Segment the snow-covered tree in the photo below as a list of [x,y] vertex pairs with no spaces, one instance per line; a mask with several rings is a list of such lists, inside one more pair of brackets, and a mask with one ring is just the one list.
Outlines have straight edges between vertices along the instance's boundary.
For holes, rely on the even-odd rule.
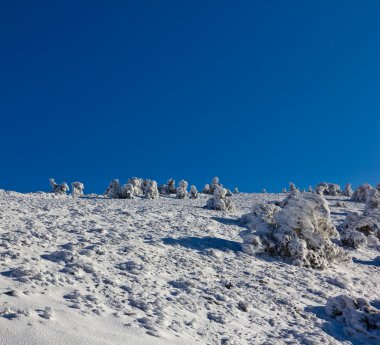
[[159,197],[159,194],[157,186],[157,182],[153,180],[148,179],[143,181],[143,188],[144,196],[149,199],[155,199]]
[[184,180],[181,180],[179,183],[176,194],[176,198],[181,199],[183,199],[187,197],[188,191],[187,193],[188,182]]
[[141,178],[133,177],[128,179],[127,183],[132,184],[132,185],[134,189],[134,195],[136,196],[140,196],[144,195],[142,187],[143,183],[144,180]]
[[360,202],[365,203],[367,199],[369,192],[372,188],[373,187],[369,184],[368,183],[360,185],[352,194],[351,200],[355,202]]
[[80,182],[76,181],[71,184],[72,190],[72,196],[75,197],[79,197],[84,195],[83,191],[84,189],[84,184]]
[[219,186],[215,186],[215,189],[213,195],[207,202],[207,208],[211,209],[224,211],[229,212],[235,212],[235,207],[231,199],[230,199],[226,197],[227,190],[224,188]]
[[170,194],[176,194],[177,192],[177,190],[175,186],[175,180],[172,178],[170,178],[167,182],[167,193]]
[[159,194],[164,195],[168,194],[168,186],[166,184],[162,184],[159,186],[158,187]]
[[240,193],[237,187],[235,187],[233,193],[234,194],[239,194]]
[[315,189],[316,194],[321,195],[333,196],[337,196],[342,194],[342,190],[341,192],[340,187],[338,184],[323,182],[322,182],[318,184]]
[[309,185],[308,190],[309,193],[312,193],[313,191],[313,189],[311,185]]
[[50,177],[49,181],[52,188],[52,191],[50,192],[57,194],[66,194],[69,190],[69,188],[66,182],[62,182],[61,184],[57,184],[52,177],[51,179]]
[[110,183],[105,192],[104,195],[108,196],[110,198],[120,198],[121,189],[120,187],[120,183],[118,179],[113,179]]
[[206,184],[203,189],[202,192],[204,194],[211,194],[211,192],[210,185],[208,184]]
[[287,193],[287,189],[286,188],[282,188],[282,193]]
[[293,182],[289,182],[289,190],[290,194],[292,192],[298,191],[299,192],[298,188],[297,188]]
[[316,268],[326,268],[331,262],[348,260],[349,259],[346,253],[332,242],[330,238],[333,237],[339,238],[339,234],[332,222],[328,205],[326,200],[322,197],[316,194],[302,193],[290,193],[283,203],[283,208],[272,204],[259,204],[254,207],[252,213],[245,215],[241,218],[242,223],[248,227],[248,230],[242,232],[243,244],[244,251],[248,253],[255,253],[266,252],[291,258],[294,264]]
[[347,183],[344,190],[342,194],[345,196],[350,197],[352,197],[353,192],[351,183]]
[[120,194],[120,198],[125,199],[133,199],[135,194],[134,187],[131,183],[126,183],[121,189]]
[[198,198],[198,193],[197,189],[195,185],[191,185],[190,190],[189,197],[190,199],[194,199]]
[[262,193],[266,194],[267,192],[265,188],[263,188],[262,191]]
[[226,196],[229,197],[233,196],[233,194],[230,189],[227,188],[226,190],[227,192],[226,191]]
[[223,187],[220,183],[219,179],[217,176],[213,178],[211,183],[210,186],[210,194],[213,194],[214,192],[217,188],[218,187]]

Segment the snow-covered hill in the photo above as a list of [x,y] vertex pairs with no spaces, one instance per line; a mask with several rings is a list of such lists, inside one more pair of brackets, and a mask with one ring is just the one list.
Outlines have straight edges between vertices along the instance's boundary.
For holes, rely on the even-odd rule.
[[[255,204],[283,200],[286,194],[238,194],[231,197],[236,207],[234,215],[204,208],[210,196],[202,195],[197,199],[178,199],[168,196],[152,200],[137,198],[132,200],[110,199],[99,196],[75,198],[47,193],[20,194],[0,190],[0,345],[73,344],[291,344],[345,344],[376,343],[377,339],[364,336],[350,336],[343,332],[343,325],[326,314],[324,308],[329,297],[344,294],[368,299],[375,307],[380,308],[380,275],[379,248],[372,245],[356,250],[345,248],[355,259],[351,262],[333,265],[325,271],[295,266],[280,258],[264,254],[255,256],[246,254],[241,250],[241,238],[238,234],[244,229],[237,220],[240,216],[250,211]],[[335,226],[342,222],[348,211],[363,210],[364,204],[350,202],[347,197],[327,197]]]

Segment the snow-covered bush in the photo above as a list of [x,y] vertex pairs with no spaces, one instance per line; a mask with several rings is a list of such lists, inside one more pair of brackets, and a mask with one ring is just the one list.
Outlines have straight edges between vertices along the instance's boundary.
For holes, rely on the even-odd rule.
[[332,237],[339,237],[339,234],[331,221],[329,207],[325,199],[317,194],[302,193],[302,194],[294,192],[289,194],[280,207],[273,204],[256,205],[251,213],[244,215],[241,219],[242,224],[248,227],[249,230],[244,231],[240,234],[243,239],[243,249],[248,253],[255,253],[266,252],[292,258],[294,264],[316,268],[326,268],[331,262],[348,260],[347,254],[340,248],[330,241]]
[[229,197],[233,196],[233,194],[230,189],[227,188],[226,191],[226,196]]
[[179,183],[176,194],[176,198],[181,199],[183,199],[187,197],[188,191],[187,193],[188,182],[184,180],[181,180]]
[[239,194],[240,193],[237,187],[235,187],[233,193],[234,194]]
[[265,188],[263,188],[262,191],[263,194],[266,194],[267,192]]
[[213,195],[207,202],[207,208],[211,209],[224,211],[229,212],[233,212],[235,211],[235,207],[231,199],[230,199],[226,197],[227,190],[222,187],[216,185]]
[[177,190],[175,186],[175,180],[172,178],[170,178],[167,182],[167,194],[176,194],[177,192]]
[[168,194],[167,190],[168,188],[168,186],[166,184],[162,184],[159,186],[158,187],[159,194],[164,195]]
[[206,184],[203,189],[202,192],[204,194],[211,194],[211,192],[210,185],[208,184]]
[[126,183],[121,189],[120,194],[120,198],[125,199],[133,199],[135,194],[134,187],[131,183]]
[[347,183],[344,190],[342,194],[345,196],[350,197],[352,197],[353,192],[351,183]]
[[287,193],[287,189],[286,188],[282,188],[282,193]]
[[355,202],[360,202],[365,203],[367,199],[368,194],[372,187],[371,185],[366,183],[361,185],[354,191],[352,195],[351,200]]
[[155,199],[158,198],[159,194],[157,186],[157,182],[153,180],[148,179],[143,181],[143,190],[145,198],[151,199]]
[[293,192],[297,191],[299,192],[298,188],[297,188],[293,182],[289,182],[289,192]]
[[133,177],[128,179],[127,183],[132,185],[134,189],[134,195],[136,196],[140,196],[144,195],[143,190],[143,181],[145,181],[141,178]]
[[198,193],[197,189],[195,185],[191,185],[190,190],[189,197],[190,199],[194,199],[198,198]]
[[380,208],[380,194],[378,190],[376,189],[372,189],[370,190],[369,190],[366,201],[364,213],[368,214],[371,210],[379,210]]
[[74,182],[71,184],[72,190],[72,196],[75,197],[79,197],[84,195],[83,191],[84,189],[84,184],[80,182],[76,181],[78,182]]
[[69,188],[66,182],[62,182],[61,184],[57,184],[52,177],[51,179],[50,177],[49,181],[52,188],[52,191],[50,192],[57,194],[66,194],[69,190]]
[[120,196],[121,189],[120,187],[120,183],[118,179],[113,179],[110,183],[105,192],[104,195],[108,196],[110,198],[119,198]]
[[340,190],[340,186],[337,184],[322,182],[318,184],[315,189],[316,194],[321,195],[333,196],[337,196],[342,194],[342,191]]
[[[339,295],[328,299],[325,308],[327,314],[345,325],[344,330],[347,336],[367,335],[372,341],[369,343],[380,344],[380,310],[373,307],[370,304],[365,298],[353,298],[346,295]],[[362,337],[361,339],[361,343],[367,343]]]
[[214,191],[219,187],[223,187],[220,183],[219,179],[218,177],[214,177],[212,180],[212,181],[210,185],[210,194],[214,194]]

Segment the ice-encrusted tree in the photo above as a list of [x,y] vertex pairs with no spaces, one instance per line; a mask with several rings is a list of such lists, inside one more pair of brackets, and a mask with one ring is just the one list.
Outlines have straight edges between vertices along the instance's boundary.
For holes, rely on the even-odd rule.
[[72,193],[71,191],[73,197],[79,197],[84,195],[83,191],[84,189],[84,184],[80,182],[76,181],[76,182],[71,183],[72,191]]
[[366,183],[361,185],[353,192],[351,199],[352,201],[356,202],[360,202],[365,203],[367,199],[369,192],[372,188],[372,187],[370,184]]
[[167,188],[168,190],[168,188],[166,184],[162,184],[158,186],[158,188],[159,194],[164,195],[168,194]]
[[57,194],[65,194],[69,191],[69,187],[67,183],[65,182],[63,182],[59,184],[57,184],[53,178],[50,178],[49,181],[52,188],[51,192]]
[[188,184],[188,182],[184,180],[181,180],[179,183],[176,194],[176,198],[181,199],[182,199],[186,198],[188,194],[187,190]]
[[190,199],[194,199],[198,198],[198,193],[197,189],[195,185],[191,185],[190,189],[189,196]]
[[213,195],[207,202],[207,208],[211,209],[224,211],[229,212],[235,212],[235,206],[232,201],[231,199],[226,197],[227,190],[224,188],[220,186],[216,186]]
[[290,193],[299,191],[298,189],[293,182],[289,182],[289,191]]
[[234,194],[239,194],[240,193],[237,187],[235,187],[233,193]]
[[344,261],[349,259],[348,255],[331,241],[331,238],[339,238],[339,234],[332,222],[328,205],[326,200],[317,194],[301,193],[290,193],[280,207],[273,204],[262,204],[256,205],[251,213],[244,215],[241,219],[242,224],[248,227],[248,230],[242,232],[243,244],[243,250],[249,254],[265,252],[291,258],[294,264],[316,268],[325,268],[334,261]]
[[132,184],[132,185],[134,189],[134,195],[136,196],[140,196],[144,195],[143,190],[143,184],[144,180],[141,178],[135,177],[133,177],[128,179],[127,183]]
[[135,194],[134,187],[131,183],[126,183],[122,188],[121,186],[120,197],[120,198],[125,199],[133,199]]
[[202,191],[203,194],[211,194],[210,184],[209,186],[209,184],[205,184],[205,185]]
[[265,188],[263,188],[262,191],[263,194],[266,194],[267,192]]
[[323,182],[322,182],[318,184],[315,189],[315,192],[320,195],[333,196],[337,196],[342,195],[342,192],[339,185],[338,184]]
[[118,179],[113,179],[110,183],[105,192],[104,195],[110,198],[119,198],[120,196],[121,190],[120,183]]
[[216,175],[212,180],[212,181],[210,185],[210,194],[213,194],[215,190],[219,187],[223,187],[220,183],[219,179]]
[[143,185],[143,190],[145,198],[150,199],[155,199],[159,197],[158,187],[157,186],[157,182],[154,180],[146,179],[148,180],[144,180]]
[[175,186],[175,180],[172,178],[170,178],[167,182],[167,193],[170,194],[176,194],[177,192],[177,190]]
[[345,196],[350,197],[352,197],[353,192],[351,183],[347,183],[345,186],[345,188],[342,194]]
[[313,189],[311,185],[309,185],[308,190],[309,193],[313,193]]

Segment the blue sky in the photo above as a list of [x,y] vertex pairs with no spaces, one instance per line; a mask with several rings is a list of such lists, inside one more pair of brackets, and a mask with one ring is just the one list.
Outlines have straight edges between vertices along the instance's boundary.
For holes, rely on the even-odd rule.
[[278,191],[290,181],[305,187],[324,181],[340,183],[380,183],[380,44],[380,1],[253,1],[11,1],[2,3],[0,9],[0,87],[1,147],[0,188],[21,191],[49,190],[48,178],[69,182],[79,180],[85,183],[86,192],[103,192],[112,177],[125,182],[131,175],[156,179],[160,184],[170,177],[183,178],[200,187],[217,174],[225,185],[245,191]]

